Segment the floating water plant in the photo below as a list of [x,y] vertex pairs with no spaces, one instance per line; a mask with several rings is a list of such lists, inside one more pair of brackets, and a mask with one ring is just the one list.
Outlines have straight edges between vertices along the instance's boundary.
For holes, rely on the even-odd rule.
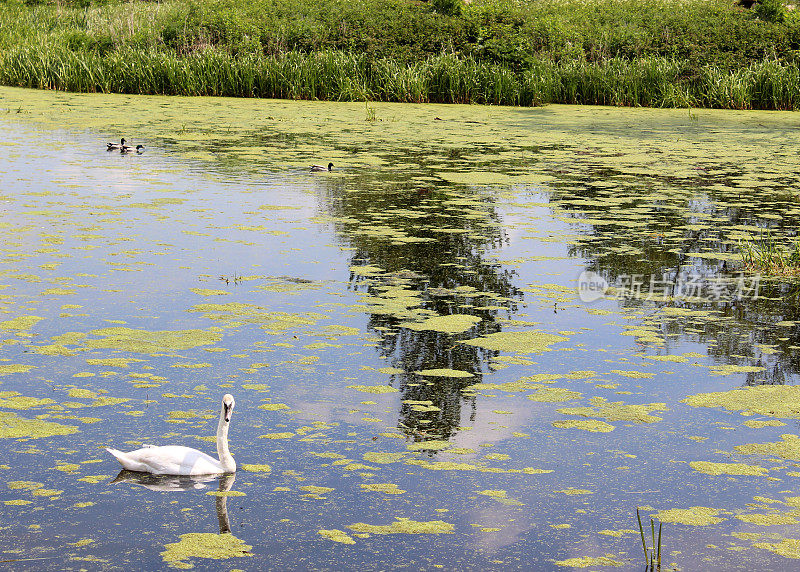
[[644,530],[638,507],[636,511],[638,525],[643,548],[646,568],[646,572],[653,572],[661,570],[661,547],[662,523],[659,523],[657,539],[656,536],[654,519],[651,517],[650,521],[651,543],[650,547],[648,548]]

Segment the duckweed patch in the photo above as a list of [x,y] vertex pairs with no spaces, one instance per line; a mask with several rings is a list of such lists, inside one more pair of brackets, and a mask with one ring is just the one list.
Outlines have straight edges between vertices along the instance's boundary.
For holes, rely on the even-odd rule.
[[687,509],[670,509],[657,512],[655,515],[662,523],[674,523],[695,526],[707,526],[719,523],[726,519],[718,516],[721,511],[713,508],[699,506],[695,506]]
[[588,417],[599,417],[609,421],[619,421],[637,423],[654,423],[662,420],[662,418],[651,414],[655,411],[668,411],[665,403],[653,403],[646,405],[631,404],[627,405],[622,402],[609,402],[603,397],[593,397],[590,401],[593,407],[583,407],[561,408],[556,411],[564,414]]
[[240,303],[226,303],[222,304],[204,303],[192,306],[188,311],[192,312],[201,313],[203,317],[233,327],[249,324],[257,325],[268,333],[279,334],[302,329],[312,326],[328,316],[311,312],[292,314],[293,313],[271,311],[264,307],[252,304]]
[[474,377],[474,374],[464,371],[445,368],[441,368],[439,369],[431,369],[421,370],[416,372],[418,375],[430,377],[464,378]]
[[788,418],[800,418],[800,386],[761,385],[721,392],[702,393],[688,397],[680,401],[695,407],[719,407],[732,411],[739,411],[745,414],[755,414]]
[[371,463],[384,464],[389,464],[399,462],[408,454],[403,452],[397,453],[369,452],[365,452],[362,456],[364,460]]
[[271,465],[267,464],[242,464],[241,467],[243,470],[251,472],[268,473],[272,471]]
[[555,428],[570,429],[578,429],[593,432],[597,432],[606,433],[614,430],[615,426],[600,420],[558,420],[551,423]]
[[363,523],[355,523],[346,527],[355,532],[379,535],[394,534],[449,534],[454,532],[454,525],[441,520],[423,521],[415,521],[411,519],[398,517],[394,522],[388,525],[374,525]]
[[616,567],[626,566],[624,562],[615,559],[614,554],[606,554],[605,556],[593,557],[588,556],[568,558],[568,559],[558,561],[554,561],[555,564],[561,566],[575,568],[583,568],[599,566]]
[[780,441],[776,442],[748,444],[735,446],[736,451],[743,454],[753,454],[773,456],[785,459],[800,460],[800,437],[793,434],[783,434]]
[[7,375],[22,373],[26,373],[30,371],[36,367],[36,366],[20,364],[0,364],[0,376]]
[[789,515],[775,514],[746,514],[744,515],[736,515],[736,518],[746,523],[761,526],[789,525],[796,524],[799,522],[797,518]]
[[13,330],[26,331],[31,329],[39,322],[44,320],[45,318],[39,316],[29,315],[22,315],[9,320],[0,321],[0,330]]
[[527,395],[527,399],[537,402],[549,403],[556,402],[563,402],[577,400],[583,397],[582,393],[564,388],[556,387],[545,387],[538,387],[533,393]]
[[120,326],[120,327],[101,328],[89,331],[88,334],[98,338],[87,338],[82,341],[88,348],[97,349],[113,349],[145,354],[168,353],[209,345],[214,345],[222,339],[221,331],[217,329],[202,330],[198,329],[180,330],[157,330],[153,331],[134,329]]
[[341,530],[337,529],[323,529],[318,531],[318,534],[334,542],[345,544],[355,544],[355,541],[345,532]]
[[360,487],[365,490],[370,491],[377,492],[381,492],[388,495],[395,495],[402,494],[406,492],[405,490],[399,488],[396,484],[388,483],[371,483],[369,484],[361,484]]
[[393,387],[386,385],[378,386],[356,385],[348,385],[347,388],[366,393],[380,394],[387,393],[396,393],[400,391]]
[[499,332],[460,342],[465,344],[484,348],[489,350],[528,354],[534,353],[539,354],[551,350],[550,346],[570,339],[565,337],[538,331],[532,332]]
[[481,491],[477,491],[477,494],[490,497],[500,503],[509,506],[524,506],[524,504],[515,499],[508,497],[507,491],[503,490],[485,490]]
[[36,419],[28,419],[20,417],[12,413],[0,412],[0,438],[26,439],[24,438],[36,439],[74,434],[79,432],[78,428],[74,426]]
[[195,567],[191,559],[197,558],[218,560],[251,556],[252,547],[246,544],[241,540],[229,533],[225,534],[201,533],[190,533],[181,535],[179,542],[165,545],[166,550],[160,554],[164,562],[173,568],[188,569]]
[[455,314],[448,316],[437,316],[428,318],[421,322],[416,323],[412,322],[407,322],[400,324],[400,326],[417,331],[423,331],[427,330],[450,334],[457,334],[465,332],[469,330],[482,320],[480,317],[463,314]]
[[768,469],[755,465],[749,465],[741,463],[720,463],[705,461],[693,461],[688,464],[696,471],[711,475],[739,475],[762,476],[768,474]]
[[49,398],[41,398],[26,397],[15,391],[5,391],[0,393],[0,407],[10,409],[24,410],[41,407],[55,403],[55,401]]
[[774,543],[766,542],[758,542],[752,543],[754,547],[766,550],[787,558],[800,559],[800,539],[786,538]]

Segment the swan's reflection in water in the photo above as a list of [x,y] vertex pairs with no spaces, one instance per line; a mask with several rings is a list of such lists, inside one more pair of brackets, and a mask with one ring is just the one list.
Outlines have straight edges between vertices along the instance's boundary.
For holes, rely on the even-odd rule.
[[[231,490],[235,481],[235,474],[193,476],[155,475],[148,473],[128,471],[123,469],[110,484],[123,483],[129,483],[139,485],[151,490],[161,492],[173,492],[195,490],[209,488],[209,483],[219,479],[218,492],[226,492]],[[215,496],[216,510],[219,524],[220,534],[232,532],[227,510],[227,495]]]

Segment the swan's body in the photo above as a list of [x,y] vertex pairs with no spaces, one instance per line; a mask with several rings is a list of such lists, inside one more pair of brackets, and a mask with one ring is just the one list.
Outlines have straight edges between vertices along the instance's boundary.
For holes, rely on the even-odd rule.
[[312,165],[311,167],[311,171],[331,171],[333,167],[333,163],[329,163],[327,167],[326,167],[322,165]]
[[107,149],[108,151],[115,150],[120,150],[127,146],[125,145],[126,141],[125,138],[122,138],[120,143],[107,143]]
[[126,470],[162,475],[206,475],[232,473],[236,471],[236,464],[228,448],[228,430],[230,419],[235,403],[233,395],[227,394],[223,397],[217,433],[217,450],[219,459],[214,458],[196,449],[182,446],[169,445],[165,446],[147,446],[131,452],[124,452],[109,448],[105,449],[114,456]]

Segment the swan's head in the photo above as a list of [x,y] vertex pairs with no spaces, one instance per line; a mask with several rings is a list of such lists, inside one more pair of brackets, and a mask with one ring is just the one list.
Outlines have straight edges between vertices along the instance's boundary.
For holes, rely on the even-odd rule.
[[126,142],[126,140],[127,139],[123,138],[121,140],[121,145],[124,146]]
[[234,397],[230,394],[224,394],[222,401],[222,411],[223,417],[226,422],[230,422],[231,415],[235,405]]
[[331,171],[333,167],[334,166],[332,162],[331,161],[328,165],[328,170]]

